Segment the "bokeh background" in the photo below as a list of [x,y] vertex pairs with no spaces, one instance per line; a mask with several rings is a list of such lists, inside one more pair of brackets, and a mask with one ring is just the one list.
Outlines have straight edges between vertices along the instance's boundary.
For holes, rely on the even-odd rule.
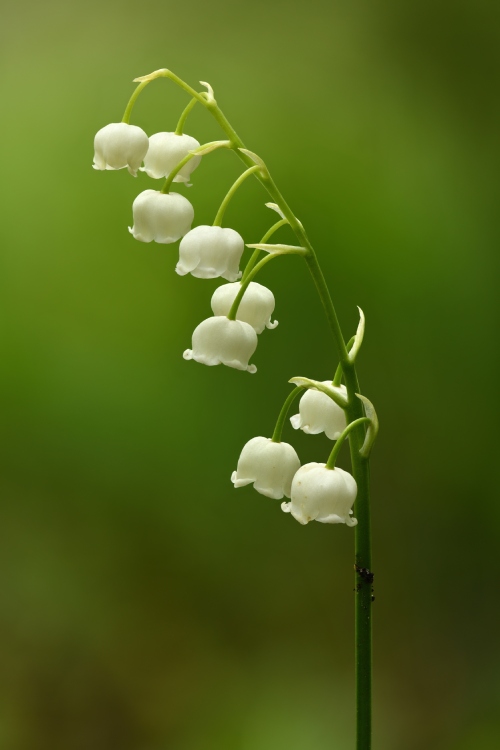
[[[345,750],[354,747],[352,529],[314,524],[302,528],[275,503],[247,488],[235,492],[229,480],[243,443],[254,435],[269,435],[293,374],[326,379],[338,363],[306,268],[294,258],[268,266],[261,280],[276,292],[279,327],[260,336],[254,376],[220,367],[209,368],[181,359],[195,325],[210,314],[209,299],[217,283],[175,275],[177,246],[139,245],[127,232],[134,196],[154,184],[144,175],[92,171],[93,135],[101,126],[120,119],[136,76],[167,66],[194,85],[199,79],[211,81],[220,104],[248,146],[264,156],[279,185],[308,230],[328,277],[346,337],[355,331],[358,304],[367,315],[367,333],[359,363],[363,390],[376,405],[383,426],[373,459],[373,515],[375,584],[375,750],[492,750],[500,745],[498,439],[498,305],[499,7],[484,0],[292,1],[96,2],[3,0],[0,30],[2,131],[0,322],[1,333],[0,674],[0,747],[5,750]],[[224,193],[242,167],[230,153],[220,151],[204,159],[186,193],[195,206],[197,223],[210,223]],[[169,82],[157,81],[143,92],[132,119],[149,133],[173,129],[187,97]],[[273,220],[258,183],[245,183],[225,217],[250,242],[257,242]],[[325,436],[309,437],[286,430],[304,462],[325,460],[330,447]],[[221,136],[207,113],[195,107],[186,130],[203,142]]]

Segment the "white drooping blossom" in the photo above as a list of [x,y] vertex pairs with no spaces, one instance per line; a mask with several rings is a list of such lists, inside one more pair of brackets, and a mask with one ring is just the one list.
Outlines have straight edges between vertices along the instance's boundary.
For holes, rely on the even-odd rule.
[[[141,169],[150,177],[156,179],[167,177],[177,164],[193,150],[199,147],[200,143],[194,138],[186,134],[178,135],[173,132],[159,132],[149,137],[149,148],[144,160],[144,165]],[[199,164],[202,156],[193,156],[182,168],[175,177],[173,181],[187,183],[191,174]]]
[[186,360],[193,359],[198,362],[211,366],[223,364],[236,369],[245,370],[251,373],[255,373],[257,369],[255,365],[249,365],[248,362],[257,347],[257,335],[254,330],[249,324],[236,320],[230,320],[225,316],[215,316],[201,322],[194,331],[192,337],[192,350],[186,350],[183,355]]
[[285,496],[290,497],[293,476],[300,468],[300,461],[294,448],[290,444],[283,442],[273,442],[270,438],[260,437],[255,437],[244,445],[238,461],[237,470],[232,473],[231,480],[236,488],[253,483],[254,488],[260,493],[273,499],[281,499]]
[[[326,394],[314,389],[308,389],[301,398],[299,405],[299,413],[291,417],[290,421],[294,429],[301,429],[307,434],[317,434],[324,432],[329,439],[336,440],[346,427],[346,419],[344,410]],[[347,394],[345,386],[334,387],[343,397]],[[332,387],[331,381],[323,381],[323,384]]]
[[191,230],[183,239],[179,248],[179,261],[176,267],[176,271],[180,276],[189,273],[198,278],[206,279],[220,277],[232,282],[239,278],[241,274],[239,270],[239,264],[244,248],[244,241],[240,234],[231,228],[224,228],[217,226],[200,225]]
[[167,244],[175,242],[189,231],[194,217],[194,210],[190,202],[183,196],[177,193],[164,193],[149,189],[139,193],[132,205],[134,225],[129,230],[134,238],[142,242],[154,242]]
[[[266,328],[273,329],[278,325],[278,321],[271,322],[271,318],[275,305],[275,299],[271,290],[256,282],[250,282],[244,293],[239,305],[236,317],[252,326],[259,335]],[[222,285],[216,289],[212,297],[211,304],[214,315],[227,315],[241,287],[241,282],[235,282]]]
[[147,153],[149,145],[149,140],[147,135],[140,127],[121,122],[108,124],[97,132],[94,141],[94,169],[101,170],[118,170],[126,167],[130,173],[135,177],[140,166]]
[[347,472],[339,468],[328,469],[324,463],[317,463],[313,462],[304,465],[298,470],[293,479],[291,491],[291,502],[282,504],[282,511],[291,513],[298,522],[304,525],[313,520],[323,523],[344,523],[349,526],[357,525],[357,519],[352,517],[352,507],[356,498],[357,486],[355,479]]

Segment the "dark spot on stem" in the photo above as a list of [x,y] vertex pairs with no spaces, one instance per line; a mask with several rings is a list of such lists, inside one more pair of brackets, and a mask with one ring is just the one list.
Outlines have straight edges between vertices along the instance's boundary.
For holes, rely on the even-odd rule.
[[374,579],[374,573],[367,568],[362,568],[355,564],[354,568],[364,583],[371,585]]
[[371,598],[371,602],[375,601],[374,591],[373,587],[374,573],[367,568],[363,568],[355,564],[354,567],[357,573],[361,579],[356,585],[355,592],[359,593],[362,588],[364,584],[370,586]]

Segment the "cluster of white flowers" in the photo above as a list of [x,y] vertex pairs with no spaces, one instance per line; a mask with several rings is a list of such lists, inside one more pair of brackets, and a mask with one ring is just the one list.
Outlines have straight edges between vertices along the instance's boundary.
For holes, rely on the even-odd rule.
[[[291,514],[302,525],[314,520],[329,524],[344,523],[349,526],[355,526],[357,521],[352,515],[352,507],[356,498],[357,486],[353,476],[339,468],[330,469],[323,463],[312,462],[302,466],[294,448],[290,444],[262,437],[252,438],[243,448],[236,469],[231,478],[235,488],[252,483],[257,492],[274,499],[290,498],[290,502],[281,504],[282,510]],[[306,391],[301,399],[298,414],[290,418],[293,427],[310,434],[324,433],[333,440],[339,438],[346,425],[344,410],[324,393],[312,389]],[[339,392],[345,392],[345,388],[339,387]]]
[[[140,193],[132,203],[133,226],[128,229],[135,239],[142,242],[173,243],[180,239],[179,258],[175,271],[182,276],[188,274],[201,279],[222,278],[230,282],[218,288],[212,297],[212,308],[214,316],[201,322],[193,332],[192,347],[184,352],[184,357],[210,366],[220,364],[254,373],[257,368],[248,362],[257,347],[257,336],[266,328],[273,328],[278,324],[270,321],[276,302],[270,289],[251,281],[246,287],[234,321],[228,317],[233,303],[241,288],[239,264],[245,247],[244,240],[238,232],[230,228],[202,225],[191,228],[194,217],[194,208],[182,194],[148,189]],[[201,156],[191,153],[201,146],[194,137],[168,132],[156,133],[149,138],[141,128],[123,122],[106,125],[95,136],[94,169],[115,170],[126,168],[135,177],[139,170],[156,179],[168,177],[181,161],[192,155],[175,175],[173,182],[188,182],[191,174],[201,161]]]
[[[97,132],[94,142],[94,168],[98,170],[117,170],[125,168],[135,177],[138,171],[144,171],[150,178],[159,179],[167,177],[177,164],[193,150],[200,146],[199,142],[190,136],[167,132],[156,133],[150,137],[139,127],[123,122],[109,124]],[[152,241],[163,244],[174,243],[189,232],[194,216],[194,210],[190,202],[183,196],[177,193],[164,193],[149,189],[139,193],[132,206],[134,225],[129,230],[136,240],[148,243]],[[174,182],[188,182],[191,173],[201,161],[201,156],[193,156],[174,177]]]
[[[202,225],[191,229],[195,210],[182,194],[148,189],[140,193],[133,202],[133,226],[128,230],[139,242],[169,244],[181,239],[176,272],[182,276],[188,274],[201,279],[222,278],[230,282],[216,289],[211,301],[213,316],[201,322],[192,334],[192,348],[184,352],[184,357],[211,366],[220,364],[254,373],[257,368],[248,362],[257,348],[258,336],[266,328],[275,328],[278,321],[270,322],[276,303],[273,292],[255,281],[241,281],[240,261],[245,247],[243,238],[234,229]],[[309,463],[302,466],[294,448],[280,439],[255,437],[244,446],[231,480],[236,488],[252,483],[257,492],[274,499],[290,498],[290,502],[281,504],[282,510],[291,513],[302,525],[314,520],[324,523],[344,523],[352,527],[358,522],[351,516],[357,489],[355,479],[345,471],[319,463]],[[202,157],[193,153],[200,145],[194,137],[168,132],[156,133],[150,137],[139,127],[122,122],[110,124],[100,130],[95,137],[94,169],[117,170],[125,168],[135,177],[140,169],[153,179],[170,178],[167,185],[173,182],[187,183]],[[347,426],[344,410],[324,392],[310,389],[301,397],[299,413],[289,419],[293,427],[311,435],[323,432],[332,440],[338,439]],[[345,386],[338,386],[338,395],[346,397]],[[231,316],[237,296],[240,304]],[[179,170],[180,161],[186,162]]]

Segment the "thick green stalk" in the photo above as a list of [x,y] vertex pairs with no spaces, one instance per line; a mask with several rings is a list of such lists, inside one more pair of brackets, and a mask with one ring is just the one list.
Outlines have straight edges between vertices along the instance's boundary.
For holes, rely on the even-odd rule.
[[[361,425],[353,431],[350,438],[350,449],[352,470],[358,489],[354,512],[358,521],[355,532],[355,649],[357,750],[371,750],[372,707],[372,625],[373,579],[371,555],[371,523],[369,485],[369,460],[361,456],[360,452],[364,439],[365,427]],[[342,347],[338,347],[341,364],[348,396],[348,406],[346,410],[347,421],[352,422],[363,417],[364,413],[362,402],[354,395],[360,391],[355,365],[348,360],[347,347]],[[315,255],[306,258],[325,310],[333,336],[337,340],[340,329],[331,298]]]
[[[341,384],[343,373],[342,365],[339,363],[334,376],[332,383],[333,387],[339,387]],[[348,353],[353,346],[355,339],[354,335],[349,341],[346,346]]]
[[[356,750],[371,750],[371,721],[372,643],[371,620],[372,592],[370,511],[369,488],[369,460],[360,455],[365,433],[365,425],[360,425],[350,434],[350,445],[352,472],[358,488],[355,512],[359,524],[355,527],[356,613],[356,632],[355,636],[356,660],[356,716],[357,731]],[[337,350],[342,368],[348,396],[348,405],[346,412],[348,423],[364,417],[363,404],[354,394],[359,393],[359,385],[355,365],[350,360],[332,300],[315,252],[302,225],[296,217],[267,171],[256,171],[255,175],[281,210],[302,246],[308,250],[305,259],[322,303]],[[164,76],[172,80],[209,110],[226,134],[241,161],[248,167],[254,166],[254,161],[238,149],[246,147],[215,101],[195,90],[170,71],[159,71],[157,76]]]

